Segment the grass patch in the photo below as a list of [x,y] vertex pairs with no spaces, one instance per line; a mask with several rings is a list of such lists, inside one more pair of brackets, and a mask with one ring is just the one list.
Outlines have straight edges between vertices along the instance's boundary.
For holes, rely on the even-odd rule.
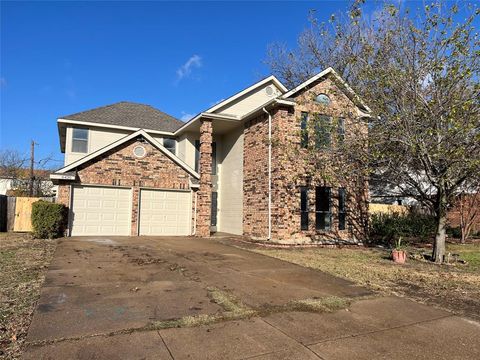
[[295,309],[299,311],[322,312],[332,312],[346,308],[350,305],[350,301],[348,299],[335,296],[326,297],[317,299],[308,299],[296,301],[292,302],[291,304]]
[[476,272],[480,272],[480,241],[476,242],[462,245],[463,244],[447,244],[447,251],[453,253],[459,254],[461,259],[465,260],[469,264],[465,268],[466,271]]
[[223,308],[225,312],[218,314],[208,314],[192,316],[186,316],[178,319],[153,322],[141,330],[157,330],[171,328],[196,327],[197,326],[208,325],[225,321],[237,320],[249,318],[255,316],[267,316],[268,314],[292,311],[313,312],[319,313],[324,312],[333,312],[338,310],[347,308],[350,304],[350,299],[333,296],[318,298],[305,299],[290,302],[284,305],[274,306],[266,306],[259,309],[252,309],[244,305],[230,293],[214,288],[208,288],[209,295],[212,300]]
[[367,287],[382,294],[391,294],[407,296],[426,303],[431,303],[458,313],[480,318],[480,243],[465,245],[447,245],[447,251],[460,254],[460,258],[466,260],[469,264],[452,266],[446,265],[441,266],[425,261],[408,259],[407,264],[402,266],[394,264],[390,259],[390,251],[386,250],[362,248],[358,249],[337,249],[319,248],[293,249],[267,249],[263,248],[247,249],[266,255],[322,271],[351,281],[359,285]]
[[212,287],[207,289],[209,298],[223,309],[224,312],[217,314],[206,314],[191,316],[185,316],[181,318],[172,320],[152,322],[146,329],[155,330],[170,328],[193,327],[212,324],[224,321],[245,319],[259,314],[257,311],[248,307],[230,293]]
[[238,299],[229,292],[222,291],[216,288],[207,288],[210,299],[221,307],[225,311],[228,316],[250,316],[256,312],[244,304]]
[[56,246],[56,241],[33,239],[29,234],[9,233],[0,233],[0,353],[0,358],[16,359],[20,358],[22,345],[25,339],[32,317],[35,306],[39,296],[41,284],[43,283],[46,271]]

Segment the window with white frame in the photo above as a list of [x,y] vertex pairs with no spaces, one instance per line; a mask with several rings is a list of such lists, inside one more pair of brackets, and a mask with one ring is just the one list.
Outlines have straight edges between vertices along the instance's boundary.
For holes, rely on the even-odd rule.
[[175,139],[165,138],[163,140],[163,146],[172,153],[175,154],[176,152],[176,143]]
[[88,136],[89,134],[88,129],[82,128],[73,128],[72,135],[72,152],[79,153],[87,153],[88,151]]

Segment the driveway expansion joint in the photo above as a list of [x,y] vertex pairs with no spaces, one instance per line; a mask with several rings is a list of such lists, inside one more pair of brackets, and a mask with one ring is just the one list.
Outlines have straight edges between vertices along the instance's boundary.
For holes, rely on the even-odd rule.
[[320,344],[346,339],[360,337],[378,333],[405,328],[417,325],[436,321],[441,320],[447,318],[455,317],[457,315],[451,314],[446,315],[430,319],[396,326],[387,328],[383,328],[354,334],[327,339],[320,341],[312,343],[304,344],[308,347],[313,346]]
[[159,330],[156,331],[158,335],[162,341],[170,356],[172,360],[174,360],[174,357],[171,351],[166,343]]
[[284,331],[278,328],[269,322],[265,319],[264,318],[260,318],[260,320],[264,322],[276,330],[280,332],[286,336],[294,341],[309,352],[313,354],[320,359],[325,360],[325,359],[320,356],[307,346],[297,340]]

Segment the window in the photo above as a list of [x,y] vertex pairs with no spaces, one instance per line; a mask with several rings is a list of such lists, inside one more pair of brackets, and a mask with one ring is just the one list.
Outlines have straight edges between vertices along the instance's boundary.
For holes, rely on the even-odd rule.
[[346,228],[346,189],[344,188],[339,188],[338,193],[338,216],[339,222],[338,229],[341,230],[345,230]]
[[143,158],[146,154],[146,149],[142,146],[136,146],[133,150],[134,155],[138,158]]
[[316,230],[330,230],[331,226],[331,188],[327,187],[316,187]]
[[212,175],[217,175],[217,149],[216,142],[212,142]]
[[308,230],[308,191],[307,187],[301,187],[300,190],[300,200],[301,220],[301,230]]
[[87,153],[88,151],[88,129],[80,128],[73,128],[72,139],[72,152],[81,153]]
[[331,117],[324,115],[318,115],[315,122],[315,145],[317,149],[330,148],[331,144]]
[[345,119],[343,118],[339,118],[338,121],[338,129],[337,127],[338,135],[338,141],[341,145],[342,144],[344,143],[345,135]]
[[217,225],[217,216],[218,210],[217,212],[218,196],[218,192],[212,192],[211,195],[212,195],[211,202],[211,225],[212,227],[216,227]]
[[301,148],[307,148],[308,146],[308,131],[307,127],[308,123],[308,113],[306,112],[302,112],[301,115]]
[[330,105],[331,101],[328,95],[322,93],[322,94],[317,95],[315,98],[315,102],[316,102],[325,106],[326,106]]
[[200,142],[199,140],[195,140],[195,171],[198,172],[199,172],[199,168],[200,154]]
[[172,153],[175,154],[176,152],[176,143],[175,139],[165,138],[163,140],[163,146]]

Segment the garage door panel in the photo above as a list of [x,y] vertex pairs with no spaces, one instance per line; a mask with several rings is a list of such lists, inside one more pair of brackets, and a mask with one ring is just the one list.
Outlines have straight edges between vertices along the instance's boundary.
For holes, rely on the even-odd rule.
[[71,235],[75,236],[88,235],[130,235],[130,226],[131,212],[130,208],[131,200],[131,190],[124,188],[115,188],[88,186],[75,186],[73,189]]
[[142,189],[140,199],[140,235],[190,235],[191,231],[191,196],[190,192],[174,191],[154,190]]

